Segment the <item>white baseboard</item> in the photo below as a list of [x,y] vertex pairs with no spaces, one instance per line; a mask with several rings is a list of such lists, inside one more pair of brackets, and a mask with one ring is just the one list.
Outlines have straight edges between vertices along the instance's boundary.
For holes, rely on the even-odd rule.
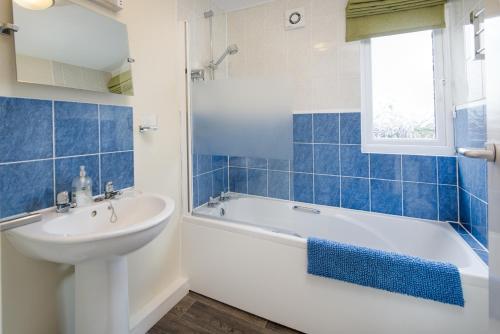
[[178,279],[169,286],[147,304],[140,310],[131,316],[130,323],[130,334],[144,334],[152,327],[182,299],[186,296],[189,291],[189,286],[188,279],[183,277]]

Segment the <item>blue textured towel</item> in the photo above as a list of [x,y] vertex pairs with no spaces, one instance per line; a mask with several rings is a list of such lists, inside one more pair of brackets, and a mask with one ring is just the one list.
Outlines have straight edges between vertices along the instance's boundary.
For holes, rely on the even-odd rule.
[[315,238],[309,238],[307,243],[308,253],[308,274],[332,278],[356,284],[427,299],[464,307],[464,300],[460,275],[457,267],[451,264],[432,261],[405,255],[346,244]]

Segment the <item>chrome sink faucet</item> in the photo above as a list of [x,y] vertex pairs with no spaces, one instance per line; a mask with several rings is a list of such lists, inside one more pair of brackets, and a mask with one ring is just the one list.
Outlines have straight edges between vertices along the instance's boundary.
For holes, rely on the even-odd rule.
[[208,204],[207,202],[207,207],[212,208],[213,208],[220,204],[219,198],[218,197],[214,198],[215,197],[209,197]]
[[228,192],[226,192],[222,191],[219,197],[219,201],[221,202],[225,202],[230,200],[231,198],[231,197]]
[[70,208],[74,208],[76,205],[70,202],[69,195],[70,194],[66,191],[62,191],[64,192],[59,192],[56,197],[56,212],[61,213],[65,213],[69,212]]
[[116,191],[114,190],[114,186],[112,181],[110,181],[106,183],[105,187],[105,191],[104,198],[108,200],[109,199],[114,199],[121,195],[122,194],[120,191]]

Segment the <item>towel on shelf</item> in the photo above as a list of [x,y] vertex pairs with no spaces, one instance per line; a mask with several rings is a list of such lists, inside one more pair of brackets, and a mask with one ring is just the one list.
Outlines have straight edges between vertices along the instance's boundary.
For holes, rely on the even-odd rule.
[[316,238],[308,238],[307,244],[308,258],[308,273],[314,275],[340,280],[360,285],[431,300],[463,307],[464,301],[460,274],[457,267],[451,264],[427,260],[421,258],[352,245]]
[[111,78],[108,83],[108,88],[111,93],[127,95],[133,95],[133,87],[132,74],[130,70],[121,73]]

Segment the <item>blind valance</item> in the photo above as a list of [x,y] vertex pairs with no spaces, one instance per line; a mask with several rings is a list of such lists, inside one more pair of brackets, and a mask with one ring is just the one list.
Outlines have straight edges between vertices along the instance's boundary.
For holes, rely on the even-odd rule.
[[349,0],[346,10],[346,41],[352,41],[366,39],[381,36],[432,29],[442,28],[446,27],[445,20],[444,7],[447,0]]

